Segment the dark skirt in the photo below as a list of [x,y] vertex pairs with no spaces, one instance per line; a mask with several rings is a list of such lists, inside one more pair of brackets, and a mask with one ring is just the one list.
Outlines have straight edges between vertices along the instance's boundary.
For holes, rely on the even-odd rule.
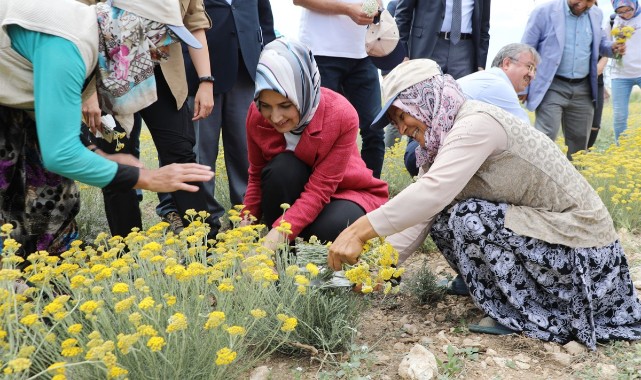
[[0,106],[0,224],[11,223],[14,227],[11,237],[22,245],[20,255],[24,257],[38,250],[45,250],[54,255],[58,255],[68,249],[71,242],[78,237],[77,226],[74,219],[79,210],[80,201],[78,189],[74,181],[46,170],[43,164],[34,121],[23,111]]
[[456,204],[438,216],[431,230],[431,236],[450,265],[462,276],[476,305],[488,315],[503,325],[534,338],[561,343],[576,340],[595,350],[597,341],[617,339],[633,340],[641,339],[641,303],[631,280],[627,262],[619,240],[599,248],[573,248],[519,235],[504,227],[507,204],[471,199]]

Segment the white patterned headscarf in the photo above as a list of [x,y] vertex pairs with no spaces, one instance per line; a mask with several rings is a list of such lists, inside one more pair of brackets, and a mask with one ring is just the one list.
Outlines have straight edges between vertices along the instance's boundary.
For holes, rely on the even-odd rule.
[[179,41],[169,30],[165,24],[148,19],[105,3],[98,3],[96,7],[99,33],[97,87],[99,95],[101,109],[107,113],[126,117],[148,106],[157,100],[156,85],[154,74],[154,65],[168,58],[166,46]]
[[459,110],[466,98],[456,80],[448,74],[436,75],[420,82],[400,92],[393,104],[427,125],[424,137],[425,143],[425,149],[419,145],[416,149],[416,161],[417,167],[426,164],[432,164],[445,137],[451,129]]
[[310,49],[300,42],[284,38],[279,38],[266,45],[259,58],[256,77],[256,86],[254,96],[257,107],[261,108],[258,101],[261,90],[273,90],[290,100],[300,112],[300,121],[296,128],[290,132],[299,136],[312,119],[318,107],[320,100],[320,76],[316,62]]

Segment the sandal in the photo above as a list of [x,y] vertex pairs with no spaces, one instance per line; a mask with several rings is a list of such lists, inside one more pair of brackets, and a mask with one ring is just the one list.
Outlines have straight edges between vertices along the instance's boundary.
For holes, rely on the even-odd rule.
[[520,331],[513,330],[495,321],[495,320],[488,316],[480,320],[478,324],[472,324],[468,325],[468,329],[470,332],[486,334],[497,335],[503,335],[518,334]]
[[442,280],[438,282],[439,286],[446,288],[446,293],[452,295],[469,296],[469,289],[460,275],[457,275],[451,282],[447,279]]

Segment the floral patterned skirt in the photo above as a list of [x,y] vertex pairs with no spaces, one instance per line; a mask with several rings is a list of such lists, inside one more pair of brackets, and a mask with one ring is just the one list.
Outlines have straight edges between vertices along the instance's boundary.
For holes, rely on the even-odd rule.
[[38,250],[45,250],[54,255],[58,255],[68,249],[71,242],[78,237],[77,226],[74,219],[79,210],[80,201],[78,189],[74,181],[48,171],[44,168],[35,128],[35,122],[23,111],[0,106],[0,224],[11,223],[14,227],[11,237],[21,244],[21,255],[25,256]]
[[597,248],[573,248],[519,235],[504,227],[505,215],[508,205],[476,199],[468,199],[453,206],[439,215],[431,229],[431,236],[450,265],[462,276],[476,305],[488,315],[503,325],[531,337],[561,343],[576,340],[595,350],[597,341],[620,339],[632,340],[641,339],[641,305],[631,280],[627,261],[619,241]]

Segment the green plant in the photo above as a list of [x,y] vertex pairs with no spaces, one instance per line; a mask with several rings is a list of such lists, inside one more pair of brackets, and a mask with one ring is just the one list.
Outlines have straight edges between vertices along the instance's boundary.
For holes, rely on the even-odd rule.
[[371,350],[368,346],[364,345],[363,346],[351,345],[347,361],[338,363],[331,363],[337,366],[336,371],[324,371],[319,374],[319,379],[336,379],[363,380],[372,378],[369,375],[374,364],[374,360],[371,354]]
[[453,378],[463,370],[464,366],[463,361],[457,356],[458,350],[454,347],[448,344],[447,349],[447,358],[444,360],[436,359],[439,370],[439,379],[446,379]]
[[439,285],[437,277],[430,269],[426,260],[417,273],[410,278],[407,282],[407,286],[410,293],[418,299],[419,304],[423,305],[428,304],[434,304],[443,299],[445,294],[445,288]]

